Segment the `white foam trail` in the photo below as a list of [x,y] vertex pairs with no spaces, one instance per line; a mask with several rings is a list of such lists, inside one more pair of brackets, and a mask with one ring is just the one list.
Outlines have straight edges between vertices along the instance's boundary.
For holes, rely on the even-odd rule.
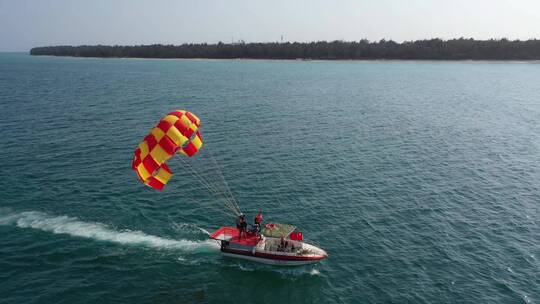
[[173,221],[172,226],[175,230],[180,231],[192,230],[195,232],[201,232],[209,236],[212,234],[207,230],[205,229],[192,224],[180,223],[181,224],[175,223]]
[[316,269],[313,269],[310,271],[310,275],[320,275],[320,271]]
[[195,251],[207,249],[215,250],[219,247],[215,241],[211,240],[200,241],[182,240],[174,240],[146,234],[140,231],[117,231],[110,228],[103,224],[99,223],[83,222],[74,217],[62,216],[53,216],[40,212],[33,211],[14,213],[0,209],[0,225],[15,225],[21,228],[32,228],[57,234],[67,234],[72,236],[129,245],[141,245],[154,248],[188,251]]

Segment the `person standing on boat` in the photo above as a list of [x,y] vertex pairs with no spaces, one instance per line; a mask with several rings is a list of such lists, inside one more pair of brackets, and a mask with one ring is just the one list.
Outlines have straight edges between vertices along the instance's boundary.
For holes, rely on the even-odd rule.
[[242,212],[237,219],[236,222],[237,229],[239,230],[239,239],[243,238],[242,237],[242,235],[243,233],[245,237],[246,236],[246,232],[247,224],[245,220],[245,216]]
[[260,210],[259,212],[255,218],[254,220],[253,231],[254,232],[258,235],[261,233],[262,225],[263,218],[262,213]]
[[262,211],[261,212],[260,210],[256,216],[254,221],[257,226],[258,223],[259,227],[262,225],[263,219]]
[[280,245],[278,247],[278,251],[283,251],[283,252],[287,251],[288,243],[288,241],[286,240],[284,235],[282,235],[280,239]]
[[263,220],[261,211],[259,211],[259,212],[255,218],[253,225],[251,227],[250,232],[254,234],[260,238],[262,229],[262,220]]

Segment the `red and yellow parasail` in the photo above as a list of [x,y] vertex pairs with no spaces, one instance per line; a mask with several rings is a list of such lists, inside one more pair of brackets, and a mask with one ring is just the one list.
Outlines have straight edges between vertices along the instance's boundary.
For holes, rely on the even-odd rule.
[[161,190],[172,177],[172,173],[166,162],[177,153],[190,157],[196,154],[201,148],[203,144],[202,138],[199,131],[200,123],[200,119],[192,113],[184,110],[176,110],[165,116],[150,132],[139,145],[135,151],[132,163],[132,167],[142,182],[147,185],[155,189]]

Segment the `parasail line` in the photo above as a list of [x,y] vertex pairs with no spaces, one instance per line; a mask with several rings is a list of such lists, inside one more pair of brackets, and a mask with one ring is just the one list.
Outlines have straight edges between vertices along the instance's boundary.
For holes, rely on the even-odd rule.
[[182,158],[180,158],[186,165],[187,169],[188,167],[192,174],[192,175],[196,177],[201,184],[211,193],[215,195],[220,196],[225,200],[225,206],[233,212],[234,214],[239,215],[239,213],[236,208],[235,209],[229,200],[226,196],[225,196],[223,192],[219,191],[219,189],[217,189],[212,185],[203,177],[195,171],[195,170],[190,163],[186,160]]
[[237,201],[229,187],[223,174],[221,168],[219,164],[215,159],[213,155],[209,150],[208,153],[210,157],[214,163],[221,178],[226,190],[230,197],[233,203],[235,208],[237,209],[238,213],[241,213],[240,209],[238,205],[238,201]]

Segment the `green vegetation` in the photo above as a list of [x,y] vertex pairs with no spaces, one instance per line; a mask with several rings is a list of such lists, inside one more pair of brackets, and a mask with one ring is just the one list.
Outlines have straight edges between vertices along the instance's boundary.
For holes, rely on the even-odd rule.
[[334,60],[353,59],[405,59],[440,60],[540,60],[540,40],[512,41],[506,39],[494,40],[478,40],[461,38],[459,39],[445,40],[437,39],[410,41],[399,43],[389,40],[381,40],[377,42],[371,42],[365,39],[357,42],[338,41],[328,42],[324,41],[305,43],[238,43],[226,44],[222,42],[215,44],[152,45],[130,46],[53,46],[32,48],[30,55],[42,55],[88,57],[122,57],[145,58],[203,58],[226,59],[238,58],[255,59],[330,59]]

